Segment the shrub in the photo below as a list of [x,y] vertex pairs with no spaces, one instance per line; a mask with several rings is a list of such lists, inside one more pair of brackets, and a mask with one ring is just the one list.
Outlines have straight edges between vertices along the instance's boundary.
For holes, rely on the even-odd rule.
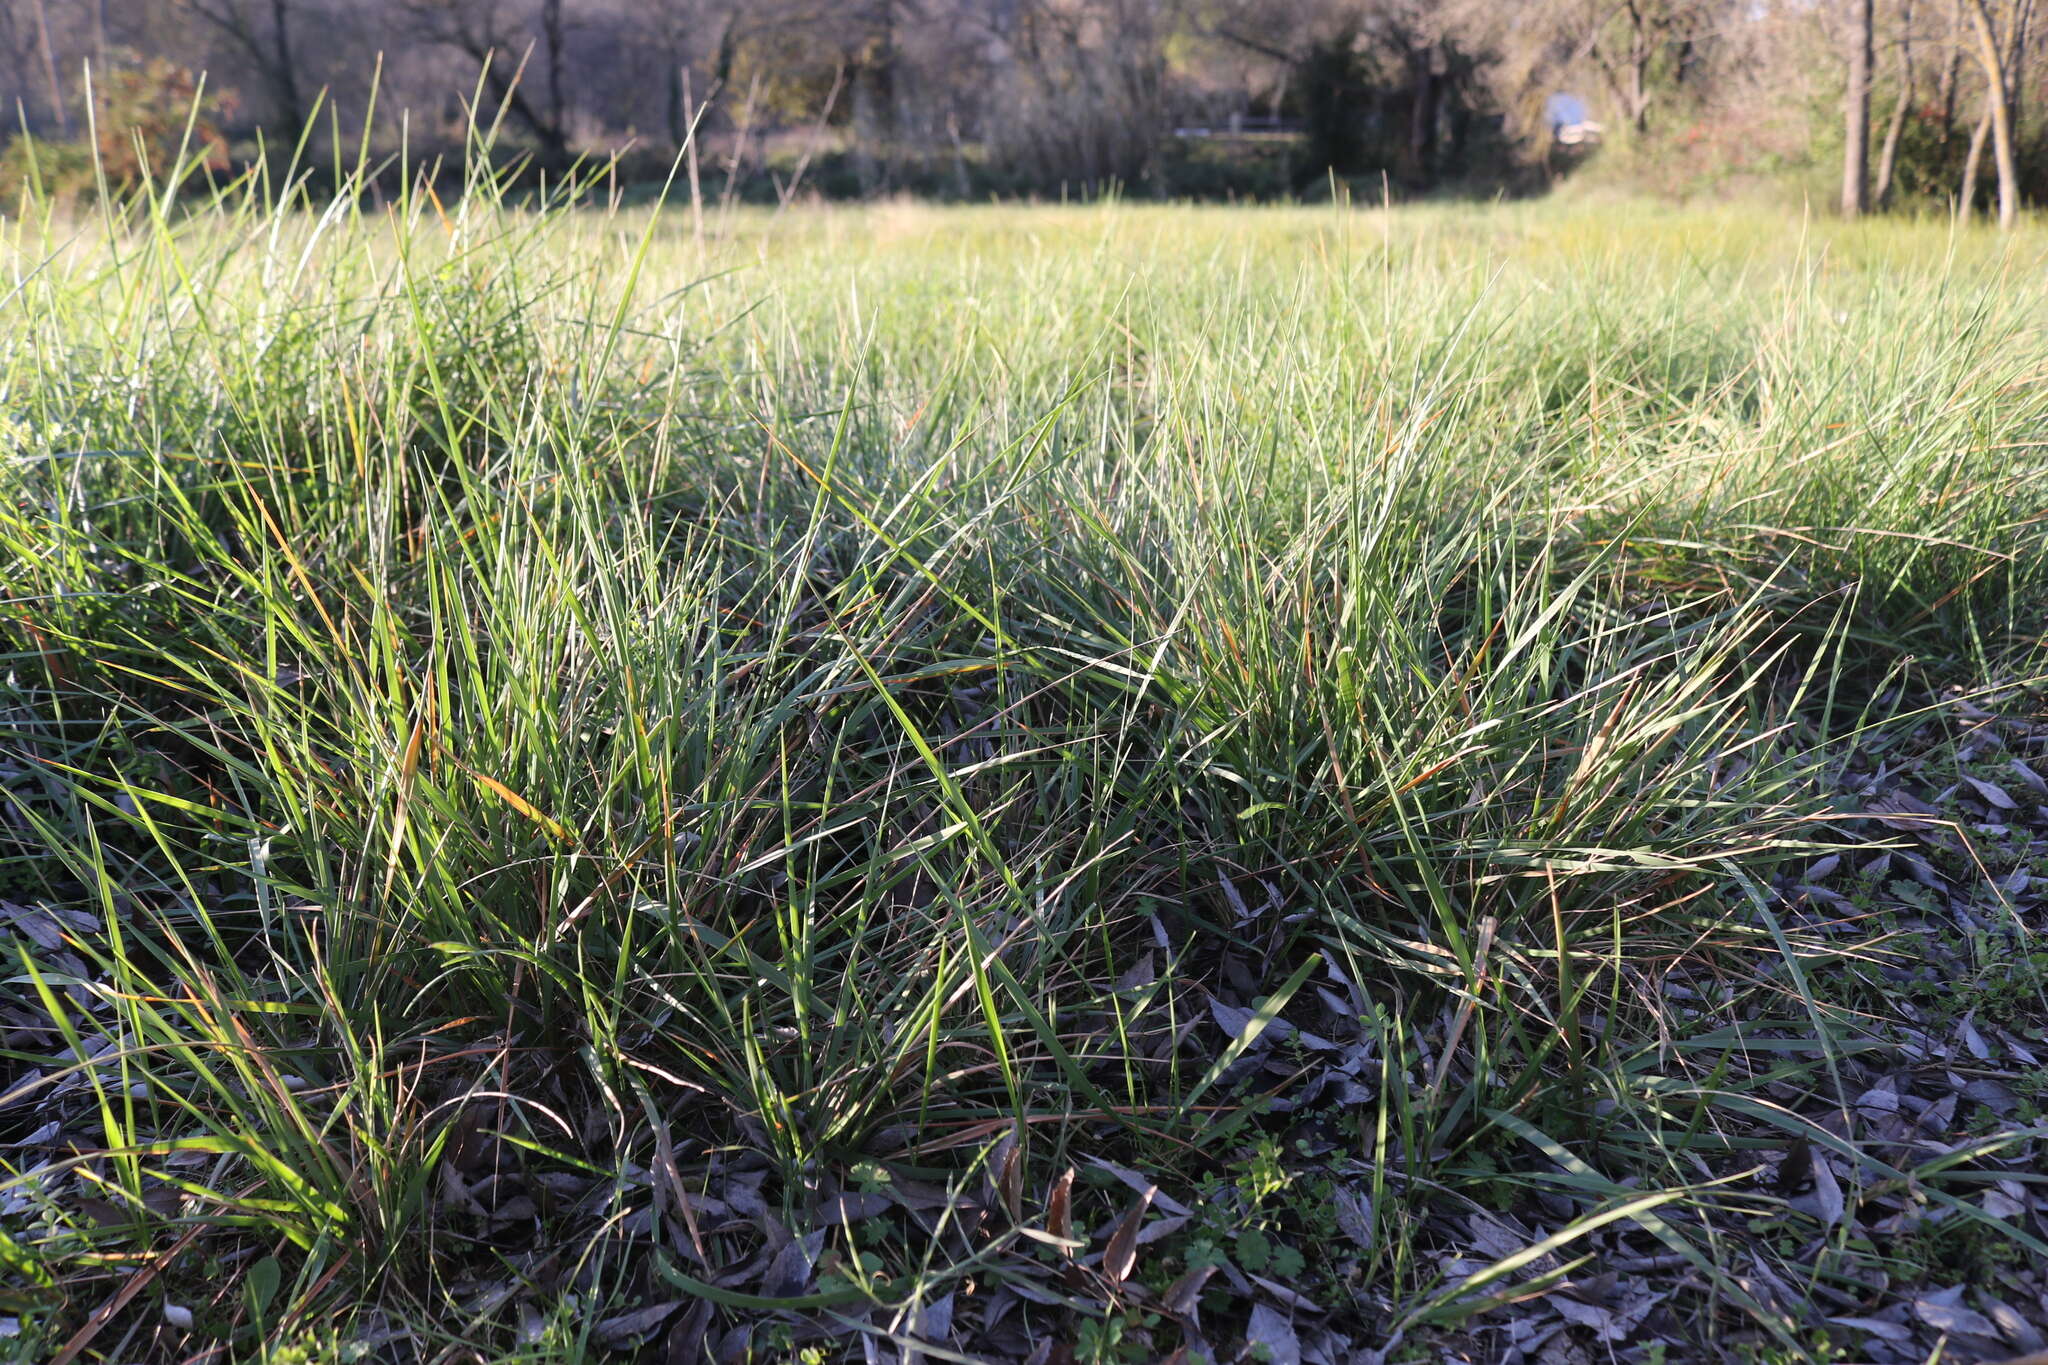
[[83,140],[55,141],[24,133],[0,151],[0,187],[11,193],[27,193],[60,201],[73,199],[92,188],[94,181],[93,156]]
[[232,92],[206,93],[194,72],[161,58],[153,57],[109,70],[94,92],[97,154],[110,182],[126,186],[170,172],[182,150],[188,162],[198,162],[210,169],[226,169],[228,145],[214,120],[231,112],[236,102]]
[[206,92],[194,72],[159,57],[140,59],[130,55],[99,77],[92,94],[93,115],[91,136],[59,141],[24,133],[0,152],[0,187],[25,190],[62,201],[90,192],[96,185],[95,161],[112,187],[124,188],[166,176],[183,161],[184,168],[225,169],[229,163],[227,141],[217,121],[232,112],[236,102],[232,92]]

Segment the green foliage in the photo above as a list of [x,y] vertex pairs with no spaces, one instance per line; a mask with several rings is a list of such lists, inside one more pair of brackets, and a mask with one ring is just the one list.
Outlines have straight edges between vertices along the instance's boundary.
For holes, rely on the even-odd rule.
[[93,88],[95,149],[107,179],[115,186],[127,187],[177,174],[180,178],[194,167],[217,171],[227,168],[227,146],[215,120],[233,110],[233,94],[205,90],[202,76],[161,57],[124,54],[98,74]]
[[1361,170],[1365,151],[1366,102],[1371,92],[1371,74],[1352,27],[1341,27],[1331,35],[1314,43],[1299,64],[1302,110],[1306,133],[1300,153],[1300,180],[1309,181],[1333,172],[1343,176]]
[[102,182],[120,191],[174,177],[182,184],[195,170],[217,172],[228,167],[227,144],[217,122],[235,108],[232,94],[205,90],[200,76],[165,59],[117,52],[115,61],[95,75],[90,136],[62,142],[21,132],[0,149],[0,193],[65,205],[96,192]]
[[24,133],[10,140],[0,152],[0,185],[8,194],[68,203],[92,191],[95,184],[95,168],[91,147],[80,141],[55,141]]
[[[312,213],[230,186],[183,213],[130,195],[93,221],[8,221],[10,431],[0,528],[10,632],[0,690],[8,896],[45,908],[0,999],[35,1028],[11,1052],[92,1159],[93,1196],[10,1154],[3,1247],[40,1324],[81,1327],[110,1260],[204,1234],[127,1317],[189,1355],[157,1297],[213,1283],[198,1325],[249,1356],[345,1359],[351,1315],[383,1313],[507,1356],[574,1355],[568,1321],[645,1295],[693,1236],[741,1264],[760,1217],[693,1226],[683,1211],[740,1167],[764,1215],[801,1229],[828,1194],[916,1186],[932,1208],[981,1210],[975,1233],[819,1218],[820,1272],[800,1292],[923,1304],[1022,1243],[1006,1197],[1089,1155],[1140,1153],[1185,1189],[1214,1174],[1176,1269],[1214,1254],[1276,1278],[1350,1265],[1420,1330],[1471,1311],[1423,1268],[1408,1230],[1436,1189],[1495,1197],[1537,1153],[1586,1202],[1568,1240],[1649,1192],[1691,1199],[1693,1136],[1669,1122],[1671,1078],[1700,1055],[1625,987],[1641,964],[1761,958],[1739,887],[1805,851],[1826,747],[1907,664],[1971,685],[2039,672],[2048,581],[2037,289],[1993,251],[1909,227],[1807,243],[1794,226],[1726,213],[976,210],[728,217],[698,240],[681,218],[509,208],[486,182],[453,206],[424,193]],[[1257,1096],[1330,1061],[1311,1033],[1342,1023],[1361,1097],[1325,1113],[1356,1167],[1304,1151]],[[566,1249],[539,1329],[479,1293],[534,1247]],[[1171,1328],[1120,1308],[1073,1329],[1084,1358],[1150,1359]],[[1227,995],[1287,1026],[1240,1067],[1203,1012]],[[1369,1250],[1334,1223],[1338,1181],[1370,1194]],[[0,1112],[8,1153],[33,1135],[27,1106]]]

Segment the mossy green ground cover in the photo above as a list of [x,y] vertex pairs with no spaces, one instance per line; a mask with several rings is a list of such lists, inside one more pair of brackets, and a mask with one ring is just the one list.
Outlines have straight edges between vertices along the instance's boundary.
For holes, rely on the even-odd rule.
[[2048,744],[2036,682],[2048,669],[2048,238],[1630,205],[1360,209],[841,209],[763,217],[503,208],[477,195],[267,211],[253,196],[6,221],[1,474],[0,878],[9,954],[0,994],[0,1347],[28,1359],[975,1359],[1436,1359],[1924,1358],[2028,1346],[2048,1254],[2035,1206]]

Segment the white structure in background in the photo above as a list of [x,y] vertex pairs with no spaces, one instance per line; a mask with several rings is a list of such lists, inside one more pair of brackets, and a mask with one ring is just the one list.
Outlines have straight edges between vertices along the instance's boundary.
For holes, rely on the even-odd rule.
[[1560,92],[1551,95],[1546,102],[1546,120],[1550,128],[1554,142],[1563,146],[1578,146],[1600,143],[1604,131],[1602,125],[1590,118],[1584,100],[1575,94]]

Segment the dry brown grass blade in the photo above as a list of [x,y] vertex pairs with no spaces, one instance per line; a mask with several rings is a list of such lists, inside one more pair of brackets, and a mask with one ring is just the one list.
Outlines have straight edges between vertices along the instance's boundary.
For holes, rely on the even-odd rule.
[[1473,978],[1469,990],[1461,1001],[1437,1063],[1430,1087],[1432,1107],[1441,1090],[1464,1033],[1476,1008],[1476,1003],[1487,979],[1489,958],[1498,924],[1494,917],[1488,915],[1481,923],[1472,968]]
[[114,1317],[155,1280],[195,1241],[207,1225],[198,1224],[189,1229],[173,1246],[134,1275],[103,1305],[92,1314],[85,1323],[50,1360],[49,1365],[71,1365]]

